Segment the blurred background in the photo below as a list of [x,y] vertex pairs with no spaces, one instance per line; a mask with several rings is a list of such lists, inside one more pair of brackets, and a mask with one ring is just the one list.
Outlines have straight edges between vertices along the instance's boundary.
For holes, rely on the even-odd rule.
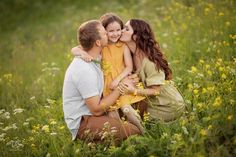
[[[70,52],[71,48],[77,45],[76,34],[77,28],[82,22],[93,19],[97,19],[106,12],[113,12],[117,14],[123,19],[124,23],[131,18],[141,18],[150,23],[157,39],[170,64],[174,74],[174,80],[185,96],[188,106],[188,118],[193,115],[193,119],[184,119],[188,134],[180,125],[169,127],[164,126],[160,130],[160,126],[152,128],[149,135],[141,139],[147,143],[155,139],[159,139],[164,133],[168,133],[168,139],[163,146],[158,144],[160,140],[155,141],[159,149],[140,148],[146,154],[152,155],[171,156],[213,155],[219,156],[223,155],[230,156],[236,153],[234,148],[236,144],[235,125],[235,73],[236,55],[235,51],[236,39],[236,1],[232,0],[175,0],[117,0],[111,1],[103,0],[0,0],[0,117],[0,145],[0,156],[16,155],[43,156],[47,155],[64,156],[71,156],[75,155],[90,156],[83,152],[90,151],[91,156],[105,149],[112,148],[103,146],[96,150],[79,142],[75,144],[70,141],[70,135],[65,125],[63,117],[61,96],[65,70],[73,57]],[[173,139],[182,140],[179,145],[166,148]],[[114,148],[110,151],[104,150],[105,155],[110,155],[122,148]],[[214,121],[203,119],[218,114]],[[127,155],[139,156],[139,148],[134,148],[138,151]],[[208,126],[215,127],[216,132],[210,133]],[[124,153],[129,146],[124,144],[122,149]],[[191,125],[191,121],[196,122],[196,126]],[[211,103],[216,105],[209,108]],[[159,132],[158,136],[153,132]],[[181,138],[177,135],[181,134]]]

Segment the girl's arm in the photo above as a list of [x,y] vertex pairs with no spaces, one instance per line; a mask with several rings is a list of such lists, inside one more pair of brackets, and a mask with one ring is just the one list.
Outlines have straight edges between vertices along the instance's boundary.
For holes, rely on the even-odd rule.
[[76,46],[78,47],[74,47],[71,49],[71,53],[75,56],[79,56],[84,60],[87,62],[89,62],[93,60],[93,57],[88,54],[88,53],[83,50],[81,46]]
[[122,73],[115,78],[112,82],[110,86],[111,89],[113,89],[118,86],[118,85],[120,81],[131,73],[133,69],[133,66],[132,57],[129,49],[125,44],[124,55],[125,68]]

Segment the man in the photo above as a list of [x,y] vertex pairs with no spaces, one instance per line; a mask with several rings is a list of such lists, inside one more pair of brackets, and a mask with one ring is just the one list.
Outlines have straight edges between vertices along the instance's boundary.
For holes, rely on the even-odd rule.
[[[108,124],[110,128],[116,129],[115,137],[119,139],[124,139],[131,135],[136,134],[141,134],[137,127],[129,123],[124,124],[118,120],[110,118],[105,114],[109,107],[114,104],[120,95],[118,88],[115,89],[111,94],[107,96],[102,98],[103,84],[103,74],[100,68],[100,64],[93,62],[86,62],[79,58],[75,57],[70,65],[67,70],[65,76],[63,90],[63,109],[66,123],[72,135],[73,140],[77,138],[96,141],[101,140],[101,134],[104,124]],[[84,23],[79,27],[77,34],[80,44],[86,52],[94,58],[99,58],[101,53],[102,48],[107,45],[108,41],[106,32],[104,28],[100,22],[96,20],[92,20]],[[91,134],[87,135],[88,131]],[[92,139],[87,139],[90,137]]]

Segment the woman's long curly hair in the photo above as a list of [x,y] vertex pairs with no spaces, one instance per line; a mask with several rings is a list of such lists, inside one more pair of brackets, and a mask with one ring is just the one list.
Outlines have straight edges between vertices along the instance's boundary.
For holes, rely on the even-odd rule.
[[130,24],[134,32],[133,33],[132,38],[135,42],[137,46],[136,49],[139,49],[143,51],[148,58],[148,59],[154,63],[155,63],[157,70],[163,70],[165,74],[165,80],[171,80],[172,78],[172,72],[170,68],[169,67],[168,63],[163,54],[160,48],[159,44],[155,39],[154,34],[149,24],[146,22],[142,20],[138,19],[131,19],[130,22]]

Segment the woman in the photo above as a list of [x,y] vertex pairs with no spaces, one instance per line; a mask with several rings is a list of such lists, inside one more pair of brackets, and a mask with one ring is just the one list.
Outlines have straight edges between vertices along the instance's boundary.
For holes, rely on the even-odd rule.
[[121,41],[125,42],[131,51],[133,55],[134,66],[136,69],[136,73],[138,73],[144,86],[144,89],[139,89],[134,86],[127,85],[123,84],[121,91],[128,94],[132,93],[135,95],[142,95],[147,97],[148,103],[147,112],[149,112],[152,119],[156,119],[164,121],[170,121],[175,119],[181,115],[185,109],[185,104],[183,98],[177,89],[176,89],[171,80],[172,78],[172,72],[168,65],[167,61],[164,57],[159,45],[155,39],[153,31],[151,29],[149,24],[142,20],[136,19],[132,19],[126,23],[125,27],[122,32]]

